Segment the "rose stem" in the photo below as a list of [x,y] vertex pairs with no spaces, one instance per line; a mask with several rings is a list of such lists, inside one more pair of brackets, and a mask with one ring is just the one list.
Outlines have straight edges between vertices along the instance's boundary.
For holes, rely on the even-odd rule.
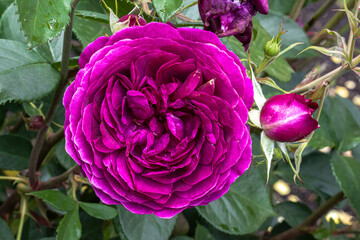
[[[353,29],[350,29],[348,44],[348,51],[349,59],[352,60],[353,58],[354,51],[356,38],[353,33]],[[353,12],[355,17],[357,17],[358,13],[359,0],[356,0],[355,3]],[[356,21],[356,26],[358,26],[357,22]],[[356,31],[355,28],[354,31]]]
[[[330,30],[334,28],[346,14],[345,12],[341,11],[337,13],[328,21],[328,22],[323,29],[330,29]],[[328,33],[325,31],[321,31],[311,39],[311,44],[313,45],[317,45],[320,43],[324,36],[324,35]],[[353,8],[354,4],[355,4],[355,0],[349,0],[348,5],[347,3],[348,8]]]
[[[36,190],[44,190],[51,189],[57,186],[61,183],[67,180],[70,175],[74,172],[80,171],[79,170],[79,166],[76,166],[72,168],[63,173],[62,174],[55,177],[50,178],[48,181],[40,183]],[[5,217],[6,214],[12,212],[16,205],[20,199],[20,194],[16,191],[14,191],[10,196],[0,207],[0,217]]]
[[328,12],[328,11],[331,6],[336,0],[329,0],[325,3],[319,8],[308,22],[306,22],[303,28],[303,29],[305,32],[309,30],[318,19],[326,12]]
[[16,240],[21,240],[22,233],[25,217],[27,209],[27,200],[25,195],[21,196],[20,213],[21,214],[20,221],[17,234]]
[[327,212],[340,202],[345,199],[344,193],[343,192],[339,192],[334,196],[327,201],[322,205],[315,211],[310,215],[300,224],[295,227],[290,229],[275,236],[269,239],[272,240],[284,240],[297,238],[307,232],[307,228],[312,225]]
[[16,191],[14,191],[10,196],[10,197],[6,199],[6,200],[0,207],[0,217],[2,217],[4,218],[6,214],[12,212],[12,210],[13,210],[20,199],[20,194]]
[[48,181],[40,183],[38,188],[35,190],[42,190],[51,189],[63,182],[67,180],[71,174],[75,173],[73,172],[78,172],[80,169],[78,165],[75,166],[58,176],[50,178]]
[[294,4],[292,9],[289,15],[289,17],[293,19],[294,20],[296,20],[300,13],[305,2],[305,0],[296,0]]
[[61,140],[64,138],[64,129],[62,128],[56,132],[48,137],[48,139],[45,139],[44,146],[43,146],[38,159],[36,170],[38,170],[46,156],[52,148],[54,146]]
[[[75,8],[79,0],[73,0],[71,5],[72,9],[70,15],[70,21],[68,25],[67,25],[65,29],[63,47],[61,67],[61,77],[59,85],[56,90],[53,100],[45,118],[45,124],[49,125],[53,118],[55,114],[57,108],[62,97],[68,82],[67,78],[68,74],[68,69],[70,52],[72,35],[72,31],[73,19]],[[37,183],[36,175],[37,165],[38,159],[43,146],[44,140],[45,139],[48,127],[45,127],[38,132],[35,142],[34,146],[31,153],[29,165],[29,174],[30,186],[35,187]]]
[[[335,80],[346,72],[352,69],[350,67],[348,64],[344,64],[343,66],[339,67],[328,73],[309,83],[308,84],[290,91],[290,93],[301,93],[305,92],[314,87],[315,87],[322,82],[326,80],[330,83]],[[358,56],[354,58],[351,65],[353,66],[357,66],[360,62],[360,55],[358,55]]]

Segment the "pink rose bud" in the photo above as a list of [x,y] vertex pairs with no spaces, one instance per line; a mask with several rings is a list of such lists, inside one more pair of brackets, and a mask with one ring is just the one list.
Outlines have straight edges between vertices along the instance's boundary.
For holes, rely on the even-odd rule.
[[260,121],[264,131],[267,136],[272,139],[281,142],[294,142],[302,139],[319,127],[317,121],[312,118],[312,114],[317,110],[318,104],[309,99],[294,93],[290,93],[292,94],[277,95],[268,99],[261,110],[260,117]]
[[126,22],[128,25],[128,27],[137,26],[143,26],[147,24],[146,20],[139,16],[134,14],[129,14],[124,16],[119,19],[119,22]]
[[45,121],[44,121],[43,117],[39,115],[35,115],[25,119],[26,126],[27,130],[32,130],[36,131],[41,129],[45,127],[46,127]]

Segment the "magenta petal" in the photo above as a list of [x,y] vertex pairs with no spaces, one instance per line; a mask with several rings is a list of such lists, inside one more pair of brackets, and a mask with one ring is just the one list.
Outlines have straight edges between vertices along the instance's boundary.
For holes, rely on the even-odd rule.
[[184,125],[183,121],[179,118],[175,116],[172,114],[168,114],[166,115],[167,123],[168,127],[172,134],[179,140],[180,140],[183,138],[184,134]]
[[89,62],[92,55],[98,50],[104,47],[107,42],[109,39],[109,37],[107,37],[103,36],[96,39],[94,42],[90,43],[82,53],[79,59],[79,67],[82,68]]

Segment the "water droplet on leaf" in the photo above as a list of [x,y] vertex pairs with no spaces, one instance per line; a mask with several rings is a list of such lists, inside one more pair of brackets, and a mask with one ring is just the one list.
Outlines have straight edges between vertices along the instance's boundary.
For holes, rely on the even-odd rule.
[[57,20],[56,19],[52,19],[48,21],[47,24],[48,28],[52,31],[57,31],[59,27],[59,24]]

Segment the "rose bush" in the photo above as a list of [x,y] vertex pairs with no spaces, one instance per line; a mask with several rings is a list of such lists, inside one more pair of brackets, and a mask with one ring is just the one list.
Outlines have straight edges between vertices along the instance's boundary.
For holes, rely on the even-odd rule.
[[124,29],[109,37],[100,37],[83,51],[79,61],[80,69],[75,80],[67,89],[63,101],[66,112],[64,127],[67,151],[81,167],[83,173],[89,180],[100,199],[107,204],[121,204],[134,213],[143,214],[154,214],[160,217],[171,217],[187,208],[199,205],[204,205],[220,197],[227,192],[231,184],[249,167],[251,159],[251,140],[246,123],[249,109],[253,103],[253,93],[252,84],[238,58],[221,43],[215,34],[204,30],[185,28],[176,29],[163,23],[150,23],[144,26],[138,26]]

